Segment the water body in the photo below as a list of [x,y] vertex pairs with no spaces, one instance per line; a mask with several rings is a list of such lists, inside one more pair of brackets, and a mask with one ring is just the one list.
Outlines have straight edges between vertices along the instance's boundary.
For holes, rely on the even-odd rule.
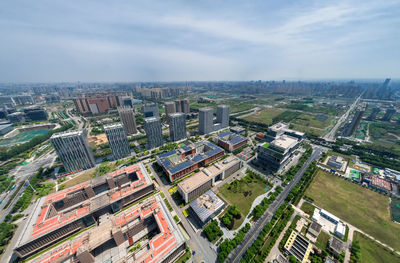
[[34,137],[46,134],[51,130],[47,129],[39,129],[41,130],[27,131],[19,132],[18,134],[12,137],[0,140],[0,146],[3,147],[8,146],[12,146],[18,144],[24,143],[29,141]]

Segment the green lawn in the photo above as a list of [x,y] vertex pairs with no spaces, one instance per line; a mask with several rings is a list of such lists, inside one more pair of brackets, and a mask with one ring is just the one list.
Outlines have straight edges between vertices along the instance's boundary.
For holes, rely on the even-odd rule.
[[[241,212],[242,217],[240,218],[242,222],[249,212],[252,204],[255,198],[260,195],[265,193],[265,189],[267,185],[263,183],[258,179],[254,178],[250,180],[243,180],[249,176],[247,176],[241,180],[235,180],[230,184],[226,184],[220,187],[218,190],[221,196],[232,205],[236,205],[237,209]],[[238,184],[235,187],[234,184]]]
[[329,239],[330,239],[330,235],[327,233],[323,231],[321,231],[320,234],[319,234],[315,245],[319,248],[323,250],[325,250],[327,248]]
[[273,108],[267,108],[269,109],[265,109],[254,114],[246,117],[244,119],[248,121],[263,123],[269,125],[272,123],[272,119],[280,114],[286,110]]
[[359,185],[322,171],[318,170],[316,177],[306,192],[306,195],[314,199],[316,205],[325,209],[342,219],[359,228],[384,243],[398,250],[400,249],[400,225],[391,221],[389,210],[389,198],[368,189],[364,188]]
[[354,231],[354,236],[353,240],[358,240],[360,245],[361,251],[361,262],[375,263],[388,262],[400,262],[400,257],[393,253],[391,251],[374,241],[360,233],[356,231],[355,233]]
[[312,217],[315,207],[311,204],[307,202],[303,202],[303,203],[301,207],[301,211],[302,210],[307,214],[311,217],[310,218]]

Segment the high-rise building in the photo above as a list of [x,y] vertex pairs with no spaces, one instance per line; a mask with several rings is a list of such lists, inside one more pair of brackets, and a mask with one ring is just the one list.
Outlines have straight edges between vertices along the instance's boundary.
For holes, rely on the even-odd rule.
[[175,106],[176,112],[182,112],[181,103],[181,101],[179,100],[175,100]]
[[116,160],[124,158],[130,155],[130,153],[129,142],[123,125],[119,123],[120,124],[115,124],[105,125],[104,128],[114,159]]
[[385,114],[383,118],[381,119],[384,121],[390,121],[393,116],[396,112],[397,111],[393,108],[388,108],[390,109],[387,109]]
[[200,109],[199,110],[199,130],[200,134],[208,134],[212,132],[213,132],[213,109],[211,108],[202,108]]
[[218,105],[217,108],[217,123],[221,123],[221,128],[225,128],[229,126],[229,122],[230,106],[228,105]]
[[86,135],[83,130],[76,130],[74,131],[70,131],[58,133],[53,134],[50,139],[51,142],[60,159],[64,166],[66,171],[70,172],[79,170],[83,170],[91,168],[95,166],[95,161],[91,150],[88,144]]
[[165,102],[165,107],[166,115],[169,116],[171,114],[176,113],[176,111],[175,102],[171,102],[172,101],[168,102]]
[[122,122],[124,127],[127,134],[132,135],[130,134],[135,134],[137,133],[137,129],[136,125],[135,116],[131,107],[127,106],[120,106],[122,107],[118,107],[118,110],[121,122]]
[[155,148],[161,146],[163,143],[163,138],[162,133],[161,122],[159,118],[154,117],[144,118],[144,128],[146,133],[147,141],[147,145],[149,149]]
[[172,141],[177,141],[186,138],[186,117],[184,113],[174,113],[169,115],[169,126],[170,136]]
[[100,114],[105,112],[120,105],[119,97],[117,95],[103,94],[87,94],[82,97],[80,97],[74,98],[74,102],[76,110],[83,114]]
[[183,113],[188,114],[190,112],[189,101],[186,99],[182,100],[181,101],[181,108]]
[[121,105],[124,106],[128,106],[132,108],[133,108],[133,105],[132,100],[130,96],[123,96],[119,98],[120,102]]
[[158,105],[157,103],[154,103],[150,104],[144,104],[143,107],[144,116],[145,118],[154,117],[159,118],[159,112]]

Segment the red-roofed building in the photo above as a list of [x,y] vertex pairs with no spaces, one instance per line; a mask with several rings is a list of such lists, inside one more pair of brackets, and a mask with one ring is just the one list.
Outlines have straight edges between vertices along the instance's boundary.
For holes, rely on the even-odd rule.
[[98,222],[100,217],[105,214],[111,214],[119,211],[130,204],[146,196],[154,191],[154,185],[146,170],[142,164],[136,164],[131,166],[123,168],[119,170],[63,190],[39,199],[36,203],[34,208],[26,224],[20,239],[17,244],[15,251],[20,258],[25,258],[65,238]]

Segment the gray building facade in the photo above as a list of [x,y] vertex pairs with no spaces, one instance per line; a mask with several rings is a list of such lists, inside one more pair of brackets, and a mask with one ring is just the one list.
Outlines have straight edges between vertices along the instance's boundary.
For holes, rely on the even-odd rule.
[[202,108],[200,109],[199,110],[199,130],[200,134],[208,134],[214,131],[213,123],[213,109],[211,108]]
[[50,139],[51,143],[58,155],[65,168],[65,170],[70,172],[79,170],[83,170],[91,168],[95,166],[95,162],[94,158],[93,153],[88,144],[86,134],[81,130],[74,131],[70,131],[58,133],[53,134]]
[[162,146],[163,142],[161,123],[160,119],[155,117],[151,117],[149,118],[145,118],[144,121],[144,129],[146,133],[147,141],[147,146],[150,150],[157,147]]
[[170,136],[172,141],[177,141],[186,138],[186,117],[184,113],[175,113],[169,115],[169,126]]
[[221,123],[221,127],[222,129],[228,127],[229,125],[230,105],[218,105],[217,108],[217,123]]
[[160,117],[159,114],[158,104],[156,103],[153,103],[149,104],[144,104],[142,108],[144,113],[144,117],[146,118],[153,117],[159,118]]
[[120,119],[125,129],[125,130],[128,135],[135,134],[137,133],[137,128],[135,118],[135,116],[132,108],[128,106],[122,106],[117,108],[119,113]]
[[119,123],[120,124],[112,124],[104,126],[104,129],[111,149],[113,156],[115,160],[121,159],[129,156],[130,155],[130,151],[129,142],[123,125]]
[[170,114],[176,113],[176,109],[175,102],[169,101],[171,102],[165,102],[165,111],[167,116],[172,115]]

